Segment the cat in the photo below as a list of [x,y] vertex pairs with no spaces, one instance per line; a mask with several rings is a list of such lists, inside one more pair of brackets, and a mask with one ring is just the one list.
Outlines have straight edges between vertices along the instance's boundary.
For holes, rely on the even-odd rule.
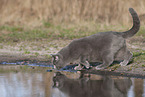
[[89,68],[90,66],[89,62],[101,62],[102,64],[98,66],[96,66],[96,69],[104,69],[106,68],[114,62],[112,61],[118,61],[122,60],[124,61],[119,64],[122,66],[126,66],[129,62],[133,55],[127,48],[126,43],[126,39],[131,37],[136,34],[139,30],[140,26],[140,21],[138,16],[136,12],[133,8],[129,8],[129,11],[132,16],[133,20],[133,25],[131,29],[127,31],[123,32],[116,32],[112,31],[106,32],[102,32],[89,36],[78,39],[73,40],[70,44],[63,48],[57,53],[56,54],[52,54],[53,63],[56,68],[59,69],[69,64],[70,62],[75,63],[81,64]]
[[[53,78],[53,90],[58,89],[57,92],[59,94],[59,93],[58,92],[63,93],[67,96],[64,97],[126,97],[127,97],[127,93],[132,84],[132,82],[130,78],[128,78],[114,79],[109,76],[100,76],[100,78],[94,79],[92,80],[91,78],[87,79],[85,76],[78,79],[71,79],[69,78],[65,75],[59,72],[56,72],[54,77]],[[62,96],[58,95],[60,96],[58,97],[63,97],[65,96],[64,95]]]

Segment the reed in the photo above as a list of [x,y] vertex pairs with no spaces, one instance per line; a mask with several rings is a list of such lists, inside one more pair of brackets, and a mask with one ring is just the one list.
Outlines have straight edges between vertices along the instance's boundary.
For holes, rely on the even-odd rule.
[[145,10],[145,0],[138,0],[140,1],[132,0],[24,0],[26,1],[20,0],[0,0],[0,24],[19,25],[19,24],[35,26],[42,25],[42,21],[48,21],[54,24],[63,23],[80,23],[80,21],[94,21],[97,23],[106,24],[104,25],[115,24],[122,24],[124,25],[132,22],[129,15],[128,8],[131,7],[135,9],[141,17],[145,15],[144,8]]

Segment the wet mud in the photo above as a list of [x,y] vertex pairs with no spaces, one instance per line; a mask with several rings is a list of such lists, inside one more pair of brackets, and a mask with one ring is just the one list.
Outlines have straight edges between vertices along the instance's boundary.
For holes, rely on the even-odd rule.
[[[117,70],[112,69],[108,68],[110,69],[100,70],[96,70],[93,68],[87,70],[85,67],[81,70],[74,70],[75,67],[79,65],[77,64],[69,65],[64,67],[59,70],[54,69],[54,67],[52,63],[51,64],[51,60],[47,60],[47,62],[45,58],[45,62],[43,58],[42,59],[40,58],[34,58],[20,57],[8,56],[10,57],[6,56],[4,56],[0,58],[0,64],[3,65],[25,65],[33,67],[49,67],[52,69],[48,69],[46,72],[50,72],[55,71],[55,72],[59,71],[72,72],[80,72],[85,74],[87,73],[92,74],[107,75],[121,76],[128,77],[143,78],[145,78],[145,72],[138,72],[131,70],[133,71],[126,70],[128,69],[120,70],[119,69]],[[92,64],[90,65],[94,67],[96,66],[100,64],[101,63],[94,63]],[[121,66],[120,68],[122,68]]]

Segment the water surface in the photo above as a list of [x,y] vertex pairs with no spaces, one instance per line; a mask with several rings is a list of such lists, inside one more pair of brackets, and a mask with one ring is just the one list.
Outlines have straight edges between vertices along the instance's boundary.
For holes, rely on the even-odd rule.
[[[38,71],[33,72],[33,69],[31,72],[26,70],[24,71],[18,70],[20,68],[16,67],[15,66],[15,71],[14,68],[10,67],[11,68],[4,66],[5,67],[0,66],[0,68],[4,69],[4,71],[0,71],[0,97],[145,97],[145,80],[143,79],[130,78],[126,77],[110,76],[101,75],[89,74],[84,74],[64,72],[56,72],[58,73],[50,72],[42,72]],[[9,71],[9,72],[3,72],[5,71]],[[14,71],[10,71],[12,69]]]

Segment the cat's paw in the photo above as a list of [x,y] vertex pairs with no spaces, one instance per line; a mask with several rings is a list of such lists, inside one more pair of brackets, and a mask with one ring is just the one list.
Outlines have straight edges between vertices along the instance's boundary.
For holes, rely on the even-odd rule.
[[120,63],[121,66],[125,66],[129,63],[124,61]]
[[83,67],[79,64],[79,65],[74,68],[74,70],[82,70]]
[[96,70],[100,70],[105,69],[99,66],[96,66],[95,68]]
[[53,69],[57,69],[55,65],[53,65]]

